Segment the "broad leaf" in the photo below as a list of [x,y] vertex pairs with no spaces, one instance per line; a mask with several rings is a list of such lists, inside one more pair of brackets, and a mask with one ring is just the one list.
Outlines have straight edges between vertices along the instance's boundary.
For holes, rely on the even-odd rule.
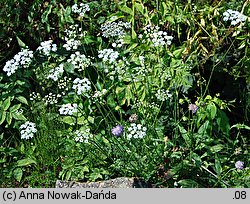
[[23,174],[23,172],[21,168],[17,168],[13,171],[13,175],[15,179],[19,182],[21,181]]
[[32,164],[36,164],[36,161],[30,158],[25,158],[27,159],[18,160],[17,162],[17,166],[20,167],[24,166],[28,166]]
[[22,103],[26,104],[27,106],[28,104],[28,102],[26,98],[22,96],[19,96],[15,98]]
[[9,106],[10,108],[11,100],[9,96],[3,103],[2,106],[2,108],[4,111],[8,110]]

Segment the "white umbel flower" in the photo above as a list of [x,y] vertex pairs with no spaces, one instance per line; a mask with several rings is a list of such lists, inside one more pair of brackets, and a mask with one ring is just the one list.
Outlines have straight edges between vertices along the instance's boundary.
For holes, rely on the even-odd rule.
[[82,54],[78,51],[76,52],[72,54],[71,53],[70,59],[67,60],[67,62],[71,63],[74,67],[75,68],[79,71],[84,71],[87,67],[91,65],[91,60],[83,54]]
[[14,58],[6,62],[5,67],[4,65],[3,71],[7,72],[7,76],[10,76],[15,73],[18,68],[22,67],[27,68],[30,64],[32,60],[33,56],[33,51],[32,51],[28,49],[22,49],[21,51],[14,56]]
[[108,22],[104,24],[101,25],[102,35],[102,36],[107,38],[112,37],[121,37],[125,35],[125,30],[131,27],[131,24],[127,22],[124,22],[120,21],[118,22]]
[[168,35],[167,32],[159,30],[160,28],[157,26],[151,25],[149,24],[143,28],[144,30],[144,34],[145,38],[144,39],[143,38],[143,35],[141,35],[138,37],[144,40],[141,41],[144,43],[146,42],[150,44],[154,47],[158,47],[166,45],[171,45],[173,38],[173,37]]
[[72,89],[76,90],[78,96],[79,95],[83,94],[91,90],[91,83],[87,78],[79,79],[81,78],[76,78],[73,82],[73,84]]
[[49,79],[53,79],[51,80],[57,81],[60,77],[64,71],[63,66],[63,64],[58,65],[60,66],[53,68],[55,69],[51,69],[49,72],[49,75],[46,77]]
[[135,139],[139,138],[142,139],[146,134],[147,128],[142,126],[143,125],[139,124],[131,123],[130,127],[128,129],[127,139],[135,138]]
[[90,133],[90,129],[89,128],[84,131],[81,131],[77,130],[73,133],[75,133],[75,141],[78,142],[83,143],[81,142],[88,143],[89,143],[89,139],[93,137],[94,136]]
[[63,104],[59,110],[59,113],[62,115],[73,115],[73,113],[77,113],[77,106],[78,108],[77,104],[64,104],[64,106]]
[[237,11],[231,10],[233,9],[229,9],[223,13],[223,20],[226,21],[231,21],[231,25],[233,26],[238,24],[239,23],[246,21],[247,18],[248,17],[243,14]]
[[167,99],[171,99],[172,98],[172,94],[168,91],[170,90],[158,89],[156,95],[155,93],[156,98],[160,101],[166,101]]
[[53,42],[52,40],[48,40],[48,41],[41,42],[40,46],[37,48],[38,51],[47,56],[49,56],[51,51],[56,52],[57,50],[57,46],[56,44],[52,44]]
[[79,16],[84,16],[87,11],[90,11],[90,8],[88,4],[80,3],[79,7],[77,4],[74,4],[71,8],[73,13],[79,14]]
[[110,64],[114,63],[119,56],[119,53],[118,52],[113,50],[114,49],[105,49],[98,51],[98,57],[102,59],[104,63],[105,62],[108,62]]
[[21,132],[20,130],[21,135],[21,139],[25,139],[27,140],[31,138],[33,138],[35,132],[36,133],[37,131],[35,123],[27,121],[28,122],[26,122],[20,126]]

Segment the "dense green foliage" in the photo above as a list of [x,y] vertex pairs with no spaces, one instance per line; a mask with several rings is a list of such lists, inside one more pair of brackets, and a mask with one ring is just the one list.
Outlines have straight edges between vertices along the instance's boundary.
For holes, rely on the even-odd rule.
[[[2,46],[0,52],[0,187],[54,187],[56,179],[90,181],[114,178],[122,176],[139,177],[163,187],[250,187],[249,122],[250,98],[250,1],[231,1],[153,0],[109,0],[87,1],[58,0],[46,1],[3,0],[0,4],[0,42]],[[231,15],[229,8],[236,12],[239,21],[227,19],[227,15]]]

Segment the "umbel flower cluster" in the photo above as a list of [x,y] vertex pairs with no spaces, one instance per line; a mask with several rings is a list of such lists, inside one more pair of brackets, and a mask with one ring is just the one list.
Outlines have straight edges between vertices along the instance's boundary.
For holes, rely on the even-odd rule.
[[78,78],[76,78],[73,82],[72,90],[73,88],[76,91],[77,95],[80,95],[85,93],[89,91],[90,89],[91,91],[91,82],[86,78],[82,79]]
[[62,64],[58,65],[60,66],[54,68],[49,71],[49,75],[46,77],[49,79],[53,79],[51,80],[57,81],[63,73],[64,71],[64,67],[63,69],[64,65]]
[[57,50],[57,46],[56,44],[52,44],[53,42],[52,40],[48,40],[48,41],[41,42],[40,46],[37,48],[38,51],[43,54],[47,56],[49,56],[51,51],[56,52]]
[[92,96],[92,98],[99,98],[106,94],[107,90],[105,89],[104,89],[100,91],[96,90]]
[[70,59],[67,60],[67,62],[71,63],[74,67],[76,69],[79,71],[83,71],[91,64],[91,60],[88,58],[83,54],[82,54],[78,51],[76,52],[72,54],[71,53]]
[[75,141],[78,142],[83,143],[81,142],[88,143],[89,143],[89,139],[93,137],[94,136],[90,133],[90,129],[88,128],[83,131],[76,130],[74,133],[75,133]]
[[66,95],[66,92],[70,90],[71,86],[70,83],[71,85],[72,78],[70,77],[64,76],[64,77],[58,80],[58,85],[57,85],[59,90],[60,90],[62,95]]
[[59,94],[50,93],[46,95],[42,98],[42,101],[47,105],[51,105],[56,104],[58,103],[58,99],[62,98],[61,97],[61,95]]
[[156,95],[155,93],[156,98],[160,101],[166,101],[167,99],[171,99],[172,97],[172,95],[169,90],[159,89],[158,88]]
[[40,93],[33,92],[31,93],[30,94],[30,101],[37,101],[41,100],[41,96]]
[[237,11],[231,10],[233,9],[229,9],[223,13],[223,20],[226,21],[231,21],[231,25],[233,26],[238,24],[239,23],[246,21],[247,18],[248,17],[243,14]]
[[127,139],[136,138],[134,139],[140,138],[140,139],[144,137],[146,134],[147,128],[142,126],[141,124],[131,123],[130,127],[128,129]]
[[5,67],[4,65],[3,71],[7,72],[7,76],[10,76],[15,73],[18,68],[21,67],[27,68],[30,64],[32,60],[33,56],[33,51],[32,51],[28,49],[22,49],[21,51],[14,56],[14,58],[6,62]]
[[[141,124],[131,123],[129,128],[128,129],[127,136],[126,136],[129,141],[132,138],[136,139],[139,138],[143,138],[146,134],[147,128],[142,126]],[[111,131],[113,135],[117,136],[121,136],[124,132],[124,128],[123,126],[119,124],[120,125],[118,125],[111,130],[113,131]]]
[[145,43],[152,43],[151,45],[155,47],[163,46],[167,44],[167,45],[171,45],[173,38],[173,37],[168,35],[167,32],[159,30],[160,28],[158,26],[154,26],[149,24],[150,25],[145,26],[144,29],[144,34],[140,34],[139,37],[143,39],[142,42]]
[[73,113],[77,113],[77,106],[78,108],[77,104],[64,104],[64,106],[63,104],[59,110],[59,113],[62,115],[73,115]]
[[120,22],[116,23],[118,22],[108,22],[102,25],[101,24],[102,36],[107,38],[112,37],[118,37],[120,38],[124,36],[126,32],[126,29],[129,29],[131,26],[131,24],[127,22],[118,21]]
[[65,35],[64,39],[66,43],[62,46],[68,51],[73,50],[76,50],[81,44],[81,38],[84,37],[84,33],[82,32],[82,28],[80,28],[78,24],[74,24],[76,25],[71,25],[69,28],[64,31]]
[[114,49],[105,49],[98,51],[98,57],[102,59],[104,63],[105,62],[106,62],[110,64],[114,63],[119,56],[119,53],[118,52],[113,50]]
[[26,122],[20,126],[20,129],[21,139],[25,139],[27,140],[31,138],[33,138],[35,132],[36,133],[37,131],[35,123],[27,121],[28,122]]
[[73,13],[79,14],[79,16],[84,16],[87,11],[90,11],[90,8],[88,4],[80,3],[79,5],[75,4],[71,7]]

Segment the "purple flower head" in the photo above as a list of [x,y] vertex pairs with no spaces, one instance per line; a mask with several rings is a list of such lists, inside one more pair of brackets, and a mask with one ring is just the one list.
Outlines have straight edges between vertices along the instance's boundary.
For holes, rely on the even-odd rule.
[[122,135],[124,131],[124,127],[120,125],[118,125],[112,129],[112,134],[116,136],[121,136]]
[[192,111],[193,114],[197,112],[198,108],[199,107],[194,104],[189,104],[188,109]]
[[240,161],[237,161],[235,164],[236,169],[242,170],[244,167],[244,162]]

